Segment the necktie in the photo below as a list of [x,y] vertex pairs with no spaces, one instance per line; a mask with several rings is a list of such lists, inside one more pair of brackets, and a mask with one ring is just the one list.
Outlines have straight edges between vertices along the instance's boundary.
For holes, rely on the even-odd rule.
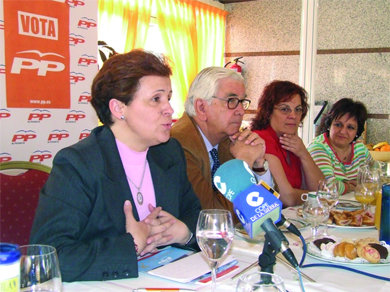
[[213,148],[210,152],[213,161],[213,165],[211,171],[211,178],[212,186],[214,190],[217,190],[215,186],[214,187],[213,178],[216,171],[219,167],[220,166],[220,162],[218,157],[218,153],[217,149]]

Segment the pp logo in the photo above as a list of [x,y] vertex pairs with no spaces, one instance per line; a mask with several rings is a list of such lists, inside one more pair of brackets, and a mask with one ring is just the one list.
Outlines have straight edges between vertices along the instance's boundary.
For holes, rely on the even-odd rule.
[[76,0],[67,0],[66,3],[72,8],[79,6],[83,6],[85,5],[84,1]]
[[[21,74],[21,70],[37,70],[37,76],[46,76],[48,72],[59,72],[65,70],[65,63],[48,60],[40,60],[29,58],[18,57],[14,57],[11,69],[11,74]],[[23,54],[32,53],[36,54],[41,58],[47,56],[54,56],[60,58],[64,58],[63,56],[55,53],[50,52],[46,53],[42,53],[37,50],[27,50],[23,51],[17,52],[17,54]]]
[[28,117],[28,121],[26,121],[30,123],[39,122],[43,120],[51,117],[51,113],[49,111],[45,110],[34,109],[31,113],[30,113]]
[[86,17],[82,17],[78,22],[77,27],[82,29],[86,29],[93,28],[97,26],[96,21],[94,19],[90,19]]
[[37,138],[37,136],[35,132],[31,130],[18,130],[14,135],[12,139],[12,144],[23,144],[29,140],[33,140],[33,139]]
[[224,195],[226,193],[227,189],[226,183],[221,182],[221,177],[219,176],[214,176],[213,183],[214,181],[214,184],[219,191]]
[[42,161],[47,160],[51,158],[52,158],[52,156],[51,152],[46,150],[44,151],[37,150],[32,153],[29,160],[31,162],[44,162]]
[[4,109],[0,109],[0,119],[5,118],[9,118],[11,115],[12,114],[8,111],[10,110]]
[[86,55],[88,54],[84,54],[79,58],[78,65],[80,66],[84,66],[84,67],[88,66],[92,64],[96,64],[97,62],[96,58],[94,56]]
[[76,34],[72,33],[69,36],[69,44],[72,46],[76,46],[77,44],[81,44],[85,43],[85,38],[81,35]]
[[12,160],[12,157],[10,153],[4,152],[2,153],[0,153],[0,163],[10,161]]
[[264,199],[265,198],[261,197],[259,192],[252,192],[247,195],[246,200],[247,204],[252,207],[257,207],[261,205],[263,203]]

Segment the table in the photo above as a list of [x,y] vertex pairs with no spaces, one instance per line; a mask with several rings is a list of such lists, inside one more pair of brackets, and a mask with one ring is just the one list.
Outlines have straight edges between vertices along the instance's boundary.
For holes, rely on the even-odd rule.
[[[326,291],[330,292],[345,291],[357,292],[362,291],[370,291],[381,292],[390,291],[390,282],[376,279],[363,275],[340,269],[324,267],[303,268],[302,271],[317,282],[314,283],[304,279],[305,292],[315,291],[316,292]],[[141,273],[139,278],[118,280],[101,282],[83,282],[63,283],[63,292],[116,291],[130,291],[135,288],[142,287],[176,287],[196,289],[198,291],[210,291],[209,286],[201,286],[195,287],[166,280],[146,274]],[[239,265],[241,270],[256,261],[262,250],[263,242],[250,242],[242,238],[236,236],[232,245],[231,254],[239,261]],[[342,238],[351,238],[356,239],[370,237],[378,238],[378,231],[373,228],[358,229],[357,228],[329,228],[328,232],[332,235]],[[297,278],[297,273],[278,260],[273,272],[279,275],[285,280],[286,287],[289,292],[301,291]],[[386,277],[390,277],[390,265],[379,266],[361,265],[347,265],[350,267],[373,274]],[[286,233],[291,248],[299,262],[302,256],[301,242],[299,238],[292,234]],[[237,279],[226,278],[217,282],[217,292],[223,292],[235,291],[235,287]],[[306,255],[304,264],[317,263],[326,263]],[[305,228],[302,232],[303,237],[308,237],[310,233],[310,228]],[[253,267],[250,271],[260,270],[258,267]],[[351,199],[351,195],[342,197]]]

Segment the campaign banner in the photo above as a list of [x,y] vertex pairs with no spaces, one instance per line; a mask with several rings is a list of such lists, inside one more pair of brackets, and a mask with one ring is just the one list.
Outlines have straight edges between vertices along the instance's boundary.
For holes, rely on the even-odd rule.
[[69,27],[69,7],[66,1],[49,0],[29,1],[26,6],[26,1],[4,0],[4,30],[5,52],[6,92],[7,108],[70,108],[70,78]]
[[[58,1],[36,0],[0,0],[0,130],[1,134],[0,145],[0,162],[13,161],[29,161],[43,164],[51,167],[54,157],[59,150],[75,143],[87,137],[98,124],[98,118],[91,104],[91,83],[98,70],[97,31],[97,21],[98,1],[92,0],[66,0]],[[52,91],[54,96],[50,104],[42,102],[18,106],[11,106],[9,100],[15,100],[26,86],[28,82],[32,82],[26,74],[31,74],[40,82],[39,89],[43,88],[44,93]],[[34,59],[30,65],[19,60],[21,65],[19,77],[14,83],[6,85],[6,77],[10,78],[14,57]],[[21,42],[17,45],[15,41],[9,41],[5,44],[5,27],[9,29],[14,27],[15,40],[24,37],[29,39],[29,44]],[[6,21],[4,14],[13,11],[22,11],[20,18],[22,31],[20,35],[16,20],[8,15]],[[42,54],[49,52],[66,57],[69,60],[55,56],[42,56],[32,53],[17,54],[18,51],[37,50]],[[5,45],[15,48],[9,52],[14,52],[9,61],[5,60]],[[46,50],[47,46],[40,46],[40,41],[50,43],[57,41],[57,45]],[[65,67],[64,71],[54,71],[61,67],[44,60],[63,63]],[[45,80],[63,73],[63,77],[57,77],[50,82]],[[59,40],[65,40],[66,49],[62,48],[63,43],[58,44]],[[62,18],[68,12],[66,27]],[[5,92],[10,86],[15,88],[10,92]],[[58,102],[65,107],[53,106]],[[8,8],[15,3],[17,8]],[[38,77],[43,71],[47,75]],[[31,42],[39,40],[38,45]],[[59,12],[64,7],[68,10]],[[37,3],[41,4],[38,11]],[[35,90],[29,89],[35,95]],[[68,35],[63,37],[67,30]],[[44,101],[49,98],[40,98]]]

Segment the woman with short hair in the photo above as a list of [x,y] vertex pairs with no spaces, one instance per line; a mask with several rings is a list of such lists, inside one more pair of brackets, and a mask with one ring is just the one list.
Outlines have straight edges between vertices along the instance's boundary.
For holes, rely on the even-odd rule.
[[357,141],[363,132],[367,116],[367,110],[363,103],[347,98],[343,98],[336,102],[327,114],[322,118],[319,129],[320,135],[316,137],[308,147],[308,151],[329,182],[336,182],[340,195],[355,190],[358,168],[362,165],[367,163],[372,159],[368,150],[363,143]]
[[52,171],[41,193],[31,234],[30,242],[51,245],[57,249],[62,277],[63,281],[105,280],[138,277],[137,256],[156,251],[156,247],[174,244],[189,247],[198,247],[194,236],[200,205],[186,174],[186,165],[183,151],[179,143],[170,136],[173,109],[170,104],[172,93],[170,77],[171,69],[166,60],[155,55],[141,50],[135,50],[128,53],[115,55],[108,59],[93,80],[91,102],[103,125],[94,129],[88,137],[73,145],[60,150],[54,158]]

